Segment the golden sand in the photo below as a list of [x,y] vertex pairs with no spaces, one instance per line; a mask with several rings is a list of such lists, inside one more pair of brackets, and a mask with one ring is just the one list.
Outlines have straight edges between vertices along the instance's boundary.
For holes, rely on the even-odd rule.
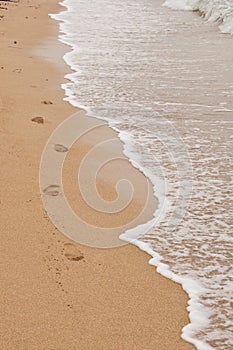
[[[1,288],[0,349],[5,350],[33,350],[102,349],[173,350],[194,349],[193,345],[188,344],[181,339],[181,328],[189,322],[186,309],[188,300],[187,296],[180,286],[159,275],[152,266],[148,265],[149,256],[132,245],[111,249],[101,249],[91,248],[74,243],[56,229],[49,219],[42,205],[38,185],[40,158],[44,147],[52,131],[64,120],[77,110],[63,100],[64,93],[60,87],[68,68],[62,61],[62,55],[68,48],[57,42],[58,24],[48,17],[48,13],[53,13],[60,10],[57,1],[22,0],[17,3],[9,2],[1,3],[0,22],[1,81],[0,86],[1,109],[0,113],[1,157],[1,193],[0,197],[1,209],[0,223],[1,231],[0,259],[1,271]],[[98,181],[99,190],[106,199],[114,197],[115,189],[108,175],[104,173]],[[46,45],[46,39],[54,49],[54,57],[45,60],[35,54],[36,47]],[[75,208],[77,198],[72,197],[73,182],[66,181],[65,188]],[[145,215],[144,220],[150,219],[155,203],[152,199],[149,211]],[[141,206],[138,199],[131,209],[137,213],[137,205]],[[70,168],[74,172],[68,158],[64,173]],[[130,165],[126,165],[128,175],[135,171]],[[88,217],[88,208],[80,207],[84,214]],[[113,133],[105,125],[104,134]],[[84,142],[81,146],[83,153],[88,144]],[[108,218],[101,217],[102,224]],[[124,220],[124,215],[115,220]],[[119,140],[119,154],[122,146]],[[114,225],[113,221],[107,225]]]

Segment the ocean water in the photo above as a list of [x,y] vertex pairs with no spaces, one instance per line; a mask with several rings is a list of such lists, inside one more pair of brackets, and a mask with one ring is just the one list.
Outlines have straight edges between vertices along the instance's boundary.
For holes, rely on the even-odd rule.
[[[210,349],[229,350],[233,348],[233,323],[232,224],[233,204],[232,195],[233,173],[232,161],[233,147],[233,72],[232,68],[233,38],[220,32],[215,24],[206,22],[195,12],[173,11],[163,6],[163,0],[94,0],[90,2],[82,0],[64,0],[64,11],[52,17],[60,21],[60,40],[70,46],[72,50],[63,57],[73,70],[67,77],[70,81],[63,85],[68,101],[75,106],[83,107],[91,115],[107,120],[110,126],[116,129],[125,145],[125,152],[133,164],[141,169],[153,182],[155,195],[159,200],[159,208],[150,222],[125,233],[120,237],[138,246],[152,255],[150,263],[156,266],[160,273],[182,284],[190,298],[189,306],[190,324],[183,329],[182,338],[194,344],[198,350]],[[221,10],[221,17],[217,16],[225,29],[229,28],[228,13],[232,14],[230,1],[196,1],[168,0],[165,4],[175,8],[204,11],[206,18],[211,18]]]
[[174,9],[184,10],[199,11],[203,17],[210,21],[219,22],[221,31],[224,33],[229,33],[233,34],[233,2],[230,0],[166,0],[164,5]]

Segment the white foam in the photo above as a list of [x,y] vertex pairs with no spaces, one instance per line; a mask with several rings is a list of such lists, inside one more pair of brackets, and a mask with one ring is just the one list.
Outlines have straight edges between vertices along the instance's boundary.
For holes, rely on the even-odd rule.
[[209,312],[200,302],[199,297],[205,294],[205,290],[197,281],[187,277],[183,277],[173,273],[170,269],[168,265],[161,262],[163,258],[151,248],[150,244],[141,241],[137,239],[137,237],[145,234],[150,231],[154,224],[154,220],[152,220],[146,224],[141,225],[133,229],[127,231],[120,236],[121,239],[133,244],[153,257],[149,260],[149,264],[155,266],[160,274],[169,279],[177,283],[181,284],[183,289],[186,291],[190,298],[189,305],[187,309],[189,313],[190,323],[183,328],[182,333],[182,338],[187,341],[193,344],[197,349],[204,350],[213,350],[213,348],[203,341],[196,339],[195,336],[196,332],[203,328],[209,324],[209,320],[208,316]]
[[[209,169],[204,167],[208,164],[218,173],[226,166],[223,155],[227,156],[226,149],[214,156],[211,148],[225,127],[224,120],[209,121],[213,135],[205,134],[202,117],[206,110],[211,111],[220,109],[220,104],[211,105],[208,100],[195,100],[195,95],[192,96],[192,103],[185,103],[178,100],[154,102],[154,97],[159,90],[153,90],[153,79],[149,89],[144,89],[155,70],[150,70],[150,59],[153,64],[154,54],[146,56],[147,51],[151,51],[153,42],[146,37],[155,29],[161,35],[156,37],[159,49],[156,63],[166,79],[169,70],[166,56],[168,48],[161,50],[164,26],[168,26],[167,32],[171,32],[169,24],[149,13],[153,9],[147,9],[151,2],[147,3],[143,19],[140,18],[141,10],[139,1],[129,5],[139,7],[133,22],[126,17],[127,10],[117,8],[110,20],[107,8],[105,13],[99,9],[94,9],[95,19],[91,18],[91,9],[87,16],[79,12],[79,16],[84,22],[85,31],[81,33],[82,28],[73,29],[76,19],[72,19],[73,8],[71,0],[64,0],[63,5],[68,10],[52,17],[60,21],[60,40],[71,47],[71,51],[65,55],[64,59],[74,72],[66,76],[71,82],[62,85],[66,95],[65,99],[75,106],[85,109],[88,114],[108,121],[109,125],[119,132],[119,136],[124,143],[124,151],[133,165],[140,169],[153,182],[155,195],[159,200],[159,207],[151,221],[125,233],[121,238],[136,245],[151,255],[150,264],[157,266],[158,272],[183,286],[190,298],[188,309],[191,323],[183,329],[182,337],[194,345],[200,350],[208,350],[212,349],[206,342],[214,339],[221,339],[221,331],[213,329],[201,339],[197,339],[196,334],[206,328],[212,315],[211,310],[218,305],[204,306],[202,296],[210,294],[214,300],[222,299],[221,275],[216,274],[212,280],[208,275],[220,269],[219,260],[224,259],[224,251],[220,253],[215,262],[215,254],[210,250],[213,241],[220,246],[228,241],[229,224],[223,222],[223,217],[216,221],[217,215],[207,214],[211,224],[206,224],[207,216],[203,214],[211,201],[218,200],[220,204],[228,199],[226,186],[220,179],[214,180],[211,176]],[[179,225],[189,197],[189,181],[192,169],[186,148],[172,124],[153,112],[161,107],[166,115],[174,113],[184,115],[190,113],[190,109],[196,113],[197,119],[188,121],[188,128],[195,131],[195,134],[185,136],[185,141],[193,152],[193,163],[196,168],[192,209],[195,214],[191,213],[184,227]],[[142,27],[147,33],[141,38],[142,32],[136,33],[136,49],[142,50],[135,61],[124,51],[122,60],[119,50],[119,43],[114,46],[119,38],[119,33],[115,34],[118,24],[122,19],[124,31],[129,33]],[[190,73],[194,76],[194,85],[198,81],[196,77],[200,72],[198,68],[199,61],[192,61],[191,72],[188,65],[189,57],[176,73],[185,77],[180,80],[183,84],[190,81]],[[88,30],[97,31],[95,24],[103,15],[106,27],[110,21],[109,37],[105,37],[106,28],[98,28],[97,43],[91,42],[90,47],[95,51],[89,52]],[[116,80],[110,73],[118,74],[118,67],[124,65],[126,56],[130,64],[135,63],[133,71],[129,73],[130,79],[136,79],[136,88],[134,92],[131,82],[128,86],[127,74],[118,76]],[[196,9],[197,1],[171,1],[166,1],[167,5],[188,10]],[[109,68],[109,80],[104,80],[105,71],[100,73],[101,85],[96,77],[95,64],[98,64],[98,70]],[[201,267],[190,264],[189,257],[191,253],[201,261]],[[179,209],[174,213],[175,199],[182,197]],[[111,39],[112,34],[113,38],[106,49],[100,39]],[[124,92],[132,89],[132,96],[128,94],[125,101],[121,86],[125,87]],[[118,5],[109,0],[105,2],[110,7]],[[125,43],[129,40],[129,54],[131,49],[131,42],[127,37],[123,37]],[[212,266],[204,265],[207,259],[211,259]],[[173,70],[169,80],[170,84],[175,76]],[[141,241],[138,236],[147,238],[150,242]],[[111,84],[116,81],[118,85],[115,91]],[[197,3],[204,5],[210,2],[202,0]],[[206,18],[215,18],[211,14],[206,12]],[[172,87],[161,84],[160,88],[166,89]],[[166,52],[160,61],[160,51]],[[142,79],[146,77],[141,86],[138,76]],[[170,265],[163,262],[165,255]],[[141,66],[138,68],[138,61],[142,57]],[[174,226],[179,228],[174,236]],[[223,147],[226,140],[224,135],[224,142],[219,142]],[[80,7],[83,2],[85,9],[86,3],[80,0]],[[210,85],[209,95],[214,88]],[[88,65],[95,68],[88,71]],[[217,89],[221,92],[221,87],[218,83]],[[220,231],[219,226],[224,228],[224,232]],[[111,59],[107,60],[109,50]],[[154,153],[149,151],[153,145]],[[144,52],[140,47],[145,44]],[[179,169],[173,169],[174,163]],[[201,176],[204,180],[195,180]],[[147,58],[147,65],[142,64]],[[166,256],[167,249],[171,254]],[[143,76],[139,75],[143,68]],[[198,246],[198,254],[194,249]],[[83,46],[79,45],[81,38]],[[227,317],[222,321],[227,323]],[[110,66],[113,62],[117,66]],[[160,78],[155,75],[154,80]],[[227,105],[225,111],[230,110]],[[215,222],[211,219],[215,215]],[[220,272],[225,274],[225,269]],[[91,2],[89,6],[95,6]],[[204,93],[208,97],[208,91]],[[139,100],[142,94],[143,100]],[[102,4],[103,0],[97,1]]]
[[172,9],[177,10],[184,10],[191,11],[195,9],[195,6],[193,5],[197,4],[197,1],[195,0],[166,0],[164,4],[164,6],[166,6]]
[[178,10],[195,11],[200,11],[203,17],[207,19],[208,21],[217,22],[221,23],[219,27],[223,33],[228,33],[233,34],[233,5],[232,1],[226,0],[215,0],[217,1],[209,0],[166,0],[164,5],[172,9]]

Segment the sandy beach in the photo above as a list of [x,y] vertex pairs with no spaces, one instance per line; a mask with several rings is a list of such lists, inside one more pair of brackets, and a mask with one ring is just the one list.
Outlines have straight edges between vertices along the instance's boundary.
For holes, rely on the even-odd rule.
[[[9,2],[1,2],[0,17],[0,44],[1,56],[0,67],[1,81],[0,85],[1,183],[1,214],[0,218],[1,236],[0,256],[1,274],[1,309],[0,346],[2,350],[34,350],[97,349],[178,350],[195,349],[192,345],[182,340],[181,335],[182,328],[189,322],[187,309],[188,297],[180,286],[156,273],[155,268],[147,263],[150,257],[132,245],[109,249],[96,249],[74,243],[56,229],[44,210],[39,191],[39,170],[41,154],[48,139],[54,129],[77,110],[68,103],[63,101],[64,93],[60,86],[69,70],[61,58],[68,48],[57,41],[58,24],[48,17],[48,13],[55,13],[61,9],[56,1],[21,0],[17,3]],[[107,218],[102,217],[98,218],[96,213],[90,213],[83,203],[77,202],[80,195],[79,191],[73,192],[74,185],[72,181],[65,181],[65,187],[74,208],[79,209],[86,218],[93,217],[95,222],[106,222]],[[97,181],[100,190],[107,199],[114,197],[115,191],[107,172]],[[157,202],[151,198],[148,211],[139,219],[139,223],[150,219]],[[136,177],[140,182],[143,175],[128,164],[123,167],[129,176]],[[144,205],[140,192],[129,211],[137,214],[137,208]],[[114,227],[116,221],[120,225],[128,214],[123,214],[105,223]],[[74,174],[75,164],[68,160],[65,171]],[[114,132],[105,125],[102,132],[110,137]],[[84,143],[78,146],[85,153],[90,145]],[[43,118],[43,123],[32,122],[32,118]],[[119,154],[123,151],[119,140]],[[44,51],[45,59],[39,56]]]

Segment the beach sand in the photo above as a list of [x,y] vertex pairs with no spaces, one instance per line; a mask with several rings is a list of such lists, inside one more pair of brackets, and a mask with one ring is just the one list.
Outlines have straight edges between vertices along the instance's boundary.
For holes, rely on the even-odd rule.
[[[21,0],[17,3],[9,2],[1,3],[0,18],[0,47],[1,53],[0,72],[1,76],[0,91],[1,178],[1,214],[0,218],[1,236],[0,254],[1,274],[1,291],[0,346],[1,350],[66,349],[142,349],[146,350],[179,349],[179,350],[195,348],[181,339],[181,329],[189,322],[187,310],[188,297],[180,286],[156,273],[155,268],[147,263],[150,257],[132,245],[109,249],[97,249],[74,243],[56,229],[49,219],[43,207],[39,191],[39,168],[42,151],[52,131],[63,121],[78,110],[63,101],[64,91],[59,87],[69,69],[62,60],[62,56],[68,48],[57,42],[58,24],[48,17],[48,13],[53,13],[61,10],[56,1]],[[114,186],[107,175],[103,173],[97,184],[105,199],[112,199],[115,195]],[[76,202],[72,195],[75,184],[71,181],[64,181],[66,190],[74,208]],[[106,218],[102,217],[98,220],[96,212],[88,215],[87,208],[81,203],[81,210],[86,217],[92,216],[97,222],[105,223]],[[151,217],[157,201],[151,200],[149,209],[141,220],[147,220]],[[144,204],[137,197],[131,209],[137,213],[137,207]],[[134,176],[135,171],[129,164],[124,166],[129,176]],[[85,153],[90,144],[83,142],[78,149]],[[104,125],[103,132],[110,137],[114,132]],[[72,168],[72,162],[68,159],[65,172]],[[119,225],[124,219],[124,214],[115,219]],[[43,123],[32,122],[37,117],[43,118]],[[43,52],[47,59],[42,59],[38,54]],[[137,171],[137,175],[140,182],[143,175]],[[116,224],[111,221],[106,224],[112,227]],[[119,154],[123,147],[119,140]],[[51,50],[45,50],[49,45]]]

